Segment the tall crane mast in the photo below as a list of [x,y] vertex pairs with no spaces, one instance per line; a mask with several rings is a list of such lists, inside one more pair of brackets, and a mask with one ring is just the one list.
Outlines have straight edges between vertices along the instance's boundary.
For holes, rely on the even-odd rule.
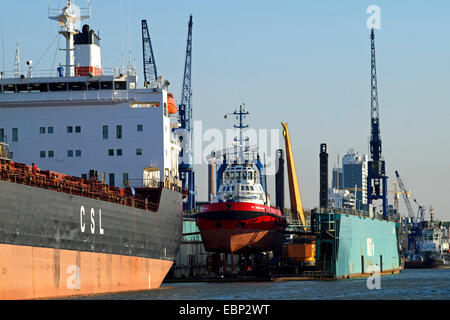
[[156,63],[154,57],[148,25],[146,20],[142,20],[142,32],[143,54],[144,80],[144,87],[149,88],[152,84],[156,82],[158,77],[157,72]]
[[192,19],[191,15],[188,25],[188,33],[186,50],[185,63],[184,75],[183,80],[182,95],[179,107],[180,107],[180,115],[181,127],[189,131],[191,130],[191,111],[192,113],[191,104],[191,97],[192,93],[191,86],[191,74],[192,66],[191,62],[192,54],[192,28],[193,24]]
[[191,101],[192,91],[191,87],[192,55],[192,29],[193,23],[191,14],[188,25],[188,33],[186,51],[185,65],[183,83],[181,100],[179,106],[180,126],[179,128],[184,130],[184,135],[182,138],[188,140],[183,142],[180,154],[180,161],[179,170],[181,177],[183,187],[187,189],[188,191],[187,201],[183,204],[185,210],[189,210],[192,212],[195,208],[196,204],[195,195],[195,177],[193,167],[193,159],[191,147],[193,130],[192,129],[192,108]]
[[414,215],[413,210],[411,204],[409,200],[409,192],[407,191],[405,186],[397,170],[395,172],[399,187],[400,187],[405,204],[407,208],[408,214],[409,217],[414,219]]
[[381,199],[382,201],[383,217],[386,218],[388,205],[387,200],[387,177],[385,173],[385,162],[382,156],[382,146],[380,134],[380,124],[378,98],[375,50],[375,38],[373,28],[371,31],[371,127],[370,150],[371,159],[368,163],[367,189],[368,197],[368,203],[372,204],[373,200]]

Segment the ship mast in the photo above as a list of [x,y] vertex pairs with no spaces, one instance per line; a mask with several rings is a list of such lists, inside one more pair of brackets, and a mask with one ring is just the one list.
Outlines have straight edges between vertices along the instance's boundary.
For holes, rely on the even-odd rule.
[[82,9],[82,14],[79,7],[75,5],[73,0],[67,0],[66,6],[62,9],[51,10],[49,7],[49,19],[57,21],[60,23],[60,28],[59,33],[63,35],[66,39],[66,48],[60,50],[66,51],[66,70],[65,77],[71,77],[75,75],[74,69],[75,65],[74,48],[74,35],[78,33],[78,30],[76,30],[77,24],[81,21],[90,18],[91,14],[91,4],[89,1],[89,8],[85,9]]
[[[238,116],[239,116],[239,123],[238,125],[234,125],[234,128],[240,129],[239,134],[239,138],[235,137],[234,139],[237,143],[236,145],[235,143],[235,148],[239,147],[239,162],[243,162],[245,160],[244,157],[244,142],[249,141],[248,137],[244,139],[243,134],[243,129],[245,129],[249,127],[248,125],[244,125],[244,121],[245,116],[249,115],[249,112],[245,110],[245,105],[243,102],[240,106],[239,111],[240,112],[236,111],[231,114]],[[236,153],[236,158],[237,156],[237,151]]]

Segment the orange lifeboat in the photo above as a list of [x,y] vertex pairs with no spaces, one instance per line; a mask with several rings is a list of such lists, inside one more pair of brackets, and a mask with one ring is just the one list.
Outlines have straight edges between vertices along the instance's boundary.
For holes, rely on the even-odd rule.
[[170,114],[174,114],[177,113],[178,109],[174,98],[172,93],[168,93],[167,95],[168,103],[168,111]]

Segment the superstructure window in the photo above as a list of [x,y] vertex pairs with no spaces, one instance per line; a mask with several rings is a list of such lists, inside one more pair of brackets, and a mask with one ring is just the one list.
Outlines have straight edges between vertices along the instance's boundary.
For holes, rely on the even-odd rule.
[[91,81],[93,82],[88,82],[88,90],[99,90],[100,86],[99,82],[97,81]]
[[32,92],[47,92],[48,90],[48,88],[47,83],[32,83],[34,84],[29,84],[29,91]]
[[103,125],[103,139],[108,139],[108,127],[107,125]]
[[86,83],[84,82],[70,82],[69,81],[68,86],[69,91],[83,91],[87,89]]
[[114,156],[114,149],[109,149],[108,152],[109,157],[110,156]]
[[117,149],[117,153],[116,151],[117,156],[122,156],[123,152],[122,153],[122,149]]
[[17,91],[18,93],[23,92],[27,92],[29,91],[29,87],[28,84],[18,84],[16,85],[17,87]]
[[75,133],[81,133],[81,126],[75,126]]
[[47,128],[48,130],[47,129],[48,134],[53,134],[54,130],[54,127],[49,127]]
[[81,157],[81,150],[76,150],[75,153],[76,157]]
[[73,157],[73,150],[68,150],[67,153],[68,158],[69,157]]
[[49,151],[48,152],[48,158],[53,158],[54,156],[54,152],[55,151],[51,150]]
[[45,158],[46,154],[46,152],[44,151],[40,151],[40,158]]
[[12,140],[13,142],[17,142],[18,140],[18,128],[12,128]]
[[143,125],[142,124],[138,124],[137,126],[137,130],[138,132],[142,132],[143,130]]
[[4,135],[4,128],[0,128],[0,142],[5,142],[4,139],[5,138]]
[[4,85],[3,88],[3,92],[6,93],[14,93],[15,91],[15,85],[13,84],[7,84],[9,85]]
[[68,85],[67,87],[67,83],[49,83],[49,91],[67,91]]
[[113,86],[113,83],[111,82],[101,82],[100,86],[101,88],[101,90],[112,90]]
[[115,90],[125,90],[127,89],[126,82],[127,81],[116,81],[115,80],[114,85]]
[[136,149],[136,154],[137,156],[141,156],[142,154],[142,150],[143,149],[140,148]]
[[45,127],[40,127],[40,134],[45,134]]
[[73,127],[71,126],[67,126],[67,133],[72,133],[73,131]]
[[118,139],[122,139],[122,127],[121,125],[117,125],[116,128],[116,138]]

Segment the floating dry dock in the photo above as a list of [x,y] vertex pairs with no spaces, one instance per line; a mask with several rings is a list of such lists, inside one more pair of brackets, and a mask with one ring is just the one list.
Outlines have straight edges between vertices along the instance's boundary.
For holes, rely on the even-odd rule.
[[370,217],[367,211],[348,211],[336,209],[313,213],[316,238],[316,249],[317,269],[336,279],[363,276],[374,272],[387,273],[400,272],[400,261],[398,251],[398,223],[393,221],[385,220],[377,216]]

